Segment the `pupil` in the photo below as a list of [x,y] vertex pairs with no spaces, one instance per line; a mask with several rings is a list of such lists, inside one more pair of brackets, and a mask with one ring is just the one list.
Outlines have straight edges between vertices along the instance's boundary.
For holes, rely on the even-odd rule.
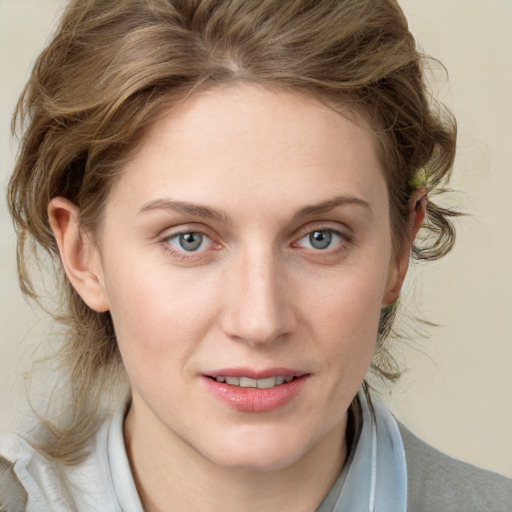
[[328,231],[315,231],[309,235],[311,245],[317,249],[323,249],[327,248],[330,244],[332,239],[332,234]]
[[180,244],[184,249],[188,251],[192,251],[196,250],[201,246],[203,237],[200,233],[186,233],[180,235]]

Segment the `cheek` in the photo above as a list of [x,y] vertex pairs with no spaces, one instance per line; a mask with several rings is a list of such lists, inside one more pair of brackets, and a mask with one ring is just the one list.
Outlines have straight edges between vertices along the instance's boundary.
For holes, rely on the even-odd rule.
[[[201,341],[213,322],[215,302],[214,297],[205,293],[210,287],[207,282],[199,282],[188,278],[187,274],[171,272],[162,266],[149,267],[131,264],[129,274],[123,271],[123,266],[118,265],[112,268],[106,288],[119,347],[128,373],[150,367],[152,372],[168,371],[169,364],[185,364]],[[126,279],[125,275],[131,275],[130,279]]]
[[308,295],[307,304],[303,304],[303,311],[308,311],[309,325],[314,331],[310,336],[319,341],[319,350],[328,355],[326,362],[332,368],[334,378],[343,378],[343,387],[353,389],[358,388],[371,362],[375,348],[381,311],[382,297],[385,285],[385,269],[376,262],[359,272],[355,269],[331,279],[328,284],[329,288],[313,286]]
[[318,324],[323,326],[330,331],[331,336],[341,333],[351,332],[353,337],[367,338],[369,334],[377,331],[385,286],[387,279],[386,270],[382,268],[376,263],[360,270],[356,269],[345,269],[340,275],[331,277],[322,288],[318,283],[311,287],[307,295],[307,308],[323,319]]

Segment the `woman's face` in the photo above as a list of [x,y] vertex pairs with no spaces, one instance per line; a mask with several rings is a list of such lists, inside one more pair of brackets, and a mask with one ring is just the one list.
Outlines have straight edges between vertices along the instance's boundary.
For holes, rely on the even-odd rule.
[[110,310],[134,397],[129,424],[166,443],[191,447],[202,459],[221,467],[267,470],[287,467],[330,438],[342,443],[346,412],[369,367],[375,345],[381,307],[393,300],[401,282],[400,263],[392,252],[387,191],[374,140],[362,121],[356,123],[312,99],[245,84],[196,94],[157,121],[138,154],[130,161],[111,193],[102,224],[97,270],[106,305]]

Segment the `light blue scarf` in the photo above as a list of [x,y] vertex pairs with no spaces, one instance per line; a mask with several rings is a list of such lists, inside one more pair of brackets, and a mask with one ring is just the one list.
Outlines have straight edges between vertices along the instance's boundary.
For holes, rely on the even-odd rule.
[[407,504],[407,476],[404,446],[395,419],[385,407],[374,400],[371,407],[364,394],[360,391],[359,396],[361,405],[363,425],[359,440],[339,497],[332,512],[406,512]]

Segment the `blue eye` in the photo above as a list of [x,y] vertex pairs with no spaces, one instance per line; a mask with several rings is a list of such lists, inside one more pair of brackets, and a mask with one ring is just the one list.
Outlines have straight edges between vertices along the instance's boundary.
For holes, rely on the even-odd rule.
[[343,240],[342,235],[338,232],[334,230],[330,229],[324,229],[320,230],[315,230],[309,233],[305,236],[299,240],[299,245],[309,248],[317,250],[323,250],[331,248],[339,244]]
[[210,247],[212,242],[207,236],[202,233],[198,232],[186,232],[182,233],[179,233],[168,238],[168,243],[178,250],[189,252],[197,252],[201,250],[204,250]]

